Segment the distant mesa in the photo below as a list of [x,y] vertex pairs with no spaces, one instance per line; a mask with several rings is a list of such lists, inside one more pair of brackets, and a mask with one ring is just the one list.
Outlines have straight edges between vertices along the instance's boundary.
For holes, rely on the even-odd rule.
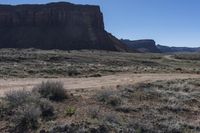
[[77,5],[65,2],[60,2],[58,3],[52,3],[41,5],[18,5],[14,6],[8,5],[0,5],[0,48],[27,48],[50,49],[72,50],[87,49],[109,50],[112,51],[128,51],[128,47],[119,40],[104,30],[103,16],[100,10],[99,6],[81,5]]
[[125,44],[126,44],[129,49],[132,50],[136,50],[143,53],[161,53],[160,49],[158,49],[157,45],[156,47],[156,43],[155,41],[150,39],[138,40],[134,40],[122,39],[121,41]]
[[157,46],[160,50],[161,52],[166,53],[181,52],[200,52],[200,47],[195,48],[183,47],[172,47],[160,45],[157,45]]
[[120,40],[115,37],[104,29],[103,15],[100,10],[100,6],[86,5],[78,5],[66,2],[56,2],[58,3],[41,4],[37,4],[15,5],[17,6],[9,5],[0,5],[0,48],[27,48],[48,49],[73,50],[88,49],[105,50],[112,51],[135,52],[155,53],[166,52],[193,52],[200,51],[200,48],[170,47],[160,45],[156,45],[155,41],[150,39],[138,40]]

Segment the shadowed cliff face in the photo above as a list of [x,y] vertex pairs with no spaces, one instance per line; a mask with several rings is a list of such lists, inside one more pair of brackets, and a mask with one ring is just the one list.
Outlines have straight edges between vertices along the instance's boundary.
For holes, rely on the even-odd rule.
[[121,40],[123,43],[127,45],[129,49],[138,50],[136,51],[147,53],[158,53],[162,52],[157,48],[155,41],[150,39],[146,39],[142,40],[137,40],[133,41],[129,40]]
[[160,50],[161,51],[164,53],[168,53],[179,52],[200,52],[200,47],[193,47],[195,48],[189,47],[172,47],[160,45],[157,45],[157,46]]
[[126,50],[126,46],[125,46],[119,42],[119,44],[114,41],[113,40],[104,29],[103,16],[98,6],[80,5],[76,5],[69,3],[62,2],[58,3],[52,3],[44,5],[20,5],[14,6],[4,5],[0,5],[0,48],[31,48],[29,47],[44,49],[61,49],[65,50],[82,49],[99,49],[103,50],[124,51]]

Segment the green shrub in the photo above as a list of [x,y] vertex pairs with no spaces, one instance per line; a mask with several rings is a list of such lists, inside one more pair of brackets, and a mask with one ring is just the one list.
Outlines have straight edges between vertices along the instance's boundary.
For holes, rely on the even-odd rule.
[[67,109],[66,107],[65,114],[66,116],[70,116],[70,117],[75,114],[76,110],[76,108],[74,107],[68,107]]
[[34,88],[34,90],[37,90],[43,98],[48,98],[49,100],[56,101],[61,101],[67,98],[67,96],[64,88],[62,83],[60,82],[52,82],[48,81],[46,82],[42,82],[41,84]]

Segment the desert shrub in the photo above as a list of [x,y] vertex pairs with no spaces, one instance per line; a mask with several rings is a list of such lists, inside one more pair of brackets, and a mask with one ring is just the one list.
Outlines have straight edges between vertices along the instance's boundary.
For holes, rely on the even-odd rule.
[[48,81],[46,82],[42,82],[41,84],[34,88],[34,90],[37,90],[43,98],[48,98],[49,100],[56,101],[61,101],[67,98],[67,96],[64,88],[62,83],[60,82],[52,82]]
[[104,103],[108,105],[115,106],[121,105],[122,101],[120,97],[115,94],[114,92],[110,91],[101,91],[103,92],[98,92],[97,96],[97,100]]
[[136,110],[135,110],[129,106],[125,105],[121,106],[118,107],[114,109],[117,110],[115,111],[126,113],[130,113],[132,111],[138,111]]
[[116,106],[121,105],[122,101],[120,97],[116,96],[110,96],[107,102],[107,104],[108,104],[112,106]]
[[40,95],[35,91],[31,92],[31,91],[22,90],[19,90],[15,91],[11,91],[7,93],[6,92],[6,96],[3,101],[8,104],[9,107],[8,108],[7,106],[8,110],[12,110],[17,108],[19,107],[23,107],[25,105],[29,104],[37,106],[41,111],[42,112],[42,116],[44,117],[53,116],[54,114],[54,109],[51,102],[46,99],[44,99],[40,98]]
[[68,71],[68,75],[71,76],[76,76],[80,74],[81,73],[77,71],[79,70],[73,69],[69,69]]
[[51,102],[45,99],[43,99],[40,101],[40,105],[41,115],[43,118],[47,118],[53,116],[54,116],[54,108]]
[[175,68],[176,71],[182,71],[182,68]]
[[[31,92],[31,91],[22,90],[19,90],[15,91],[11,91],[7,92],[5,98],[3,98],[3,102],[7,104],[6,108],[2,105],[3,107],[0,106],[0,116],[6,116],[4,117],[12,123],[11,127],[13,131],[12,132],[22,133],[23,132],[29,132],[37,128],[39,124],[40,117],[43,118],[49,118],[50,116],[54,116],[54,109],[51,102],[50,101],[46,99],[42,99],[39,94],[35,91]],[[11,114],[11,118],[10,116]]]
[[104,90],[106,91],[101,91],[97,93],[96,97],[98,101],[103,102],[104,102],[108,101],[109,97],[113,94],[112,93],[111,91]]
[[48,131],[46,132],[51,133],[110,133],[110,130],[108,126],[101,124],[103,125],[98,125],[94,126],[92,125],[88,122],[81,121],[83,122],[75,123],[74,123],[62,125],[57,124],[52,128]]
[[9,109],[8,111],[9,107],[6,101],[2,100],[0,100],[0,120],[2,118],[9,113]]
[[15,114],[11,119],[11,120],[13,124],[13,128],[14,132],[20,133],[27,132],[29,130],[33,130],[38,128],[39,124],[39,120],[41,113],[40,109],[36,107],[33,105],[24,105],[26,106],[19,107],[15,113]]
[[195,86],[196,87],[200,87],[200,80],[194,79],[190,79],[192,80],[188,81],[188,83]]
[[182,60],[200,60],[200,54],[195,53],[193,54],[189,53],[191,54],[185,53],[181,54],[178,54],[174,55],[174,58]]
[[116,114],[110,113],[109,113],[105,115],[103,120],[104,122],[105,123],[118,124],[120,123],[120,119],[119,118]]
[[37,102],[38,100],[38,99],[37,95],[32,94],[30,91],[22,90],[16,90],[14,91],[10,91],[5,94],[5,99],[8,103],[10,107],[14,108],[20,106],[25,103],[30,103]]
[[100,111],[99,107],[91,107],[93,108],[89,108],[88,110],[88,114],[91,118],[95,119],[93,118],[98,118],[99,117],[99,113]]
[[99,73],[95,73],[97,74],[91,74],[90,77],[101,77],[103,76]]
[[69,107],[65,109],[65,114],[66,116],[70,116],[70,117],[75,114],[76,110],[76,108],[74,107]]

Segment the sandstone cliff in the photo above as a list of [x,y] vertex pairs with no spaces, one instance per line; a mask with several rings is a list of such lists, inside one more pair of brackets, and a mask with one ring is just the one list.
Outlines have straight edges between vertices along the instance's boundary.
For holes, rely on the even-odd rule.
[[135,41],[127,40],[121,40],[123,43],[127,45],[129,50],[136,50],[140,52],[149,53],[158,53],[162,52],[157,48],[155,41],[150,39],[146,39],[142,40],[133,40]]
[[168,53],[179,52],[199,52],[200,51],[200,47],[192,47],[194,48],[190,47],[172,47],[160,45],[157,45],[157,46],[160,50],[161,51],[164,53]]
[[57,3],[52,3],[44,5],[19,5],[15,6],[7,5],[0,5],[0,48],[31,48],[48,49],[60,49],[64,50],[83,49],[98,49],[102,50],[123,51],[127,50],[126,46],[119,41],[113,41],[113,37],[110,36],[104,29],[103,16],[98,6],[81,5],[77,5],[69,3],[63,2]]

